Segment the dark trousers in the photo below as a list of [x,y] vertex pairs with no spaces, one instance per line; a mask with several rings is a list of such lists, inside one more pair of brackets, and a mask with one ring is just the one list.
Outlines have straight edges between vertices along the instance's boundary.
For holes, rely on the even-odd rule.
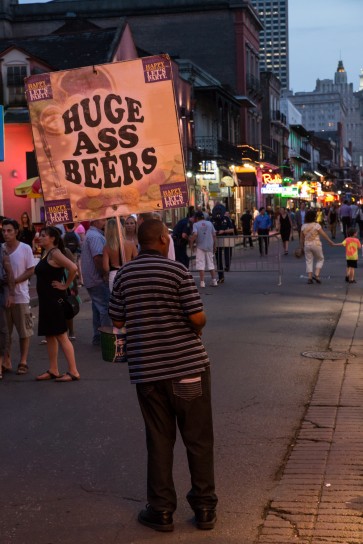
[[247,240],[249,243],[250,247],[253,247],[253,243],[251,235],[251,230],[244,230],[243,228],[243,246],[246,247],[247,247]]
[[269,230],[267,229],[258,229],[258,233],[259,237],[258,239],[259,245],[259,250],[261,255],[263,255],[263,248],[264,248],[266,256],[268,254],[269,240]]
[[218,247],[216,253],[216,262],[218,274],[218,278],[220,279],[224,278],[224,271],[223,273],[224,267],[223,257],[224,255],[225,263],[225,267],[229,269],[230,265],[230,254],[229,252],[230,248],[228,248]]
[[136,385],[138,398],[146,429],[146,438],[148,455],[147,478],[147,501],[157,511],[175,512],[177,501],[172,472],[173,464],[173,451],[176,439],[176,429],[177,424],[187,451],[188,462],[191,479],[191,489],[187,495],[187,500],[193,510],[205,508],[214,509],[217,503],[217,497],[215,493],[213,449],[213,431],[211,401],[210,372],[208,368],[206,371],[189,377],[196,377],[201,376],[201,381],[196,383],[179,383],[184,378],[178,378]]
[[343,230],[343,235],[345,239],[347,236],[347,230],[351,225],[351,218],[349,217],[342,217],[341,219]]
[[175,245],[175,260],[183,264],[188,268],[189,268],[189,264],[190,260],[189,256],[187,254],[187,246],[186,244],[184,245]]
[[224,250],[225,268],[226,271],[229,271],[231,264],[232,256],[232,252],[233,248],[231,247],[226,247]]

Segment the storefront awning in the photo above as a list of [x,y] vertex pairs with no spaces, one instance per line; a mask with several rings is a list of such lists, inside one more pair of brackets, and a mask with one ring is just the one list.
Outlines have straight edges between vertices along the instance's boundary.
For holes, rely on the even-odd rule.
[[15,197],[16,196],[27,198],[38,198],[42,197],[42,192],[41,185],[39,177],[34,177],[25,181],[14,188]]
[[238,172],[236,173],[238,181],[238,186],[243,187],[257,187],[257,179],[256,174],[253,170],[248,172]]

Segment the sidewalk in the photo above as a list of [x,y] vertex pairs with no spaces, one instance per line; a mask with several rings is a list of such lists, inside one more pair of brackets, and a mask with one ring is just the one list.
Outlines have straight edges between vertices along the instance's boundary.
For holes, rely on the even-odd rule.
[[363,323],[362,298],[356,290],[349,289],[343,307],[339,322],[329,345],[332,355],[344,357],[334,360],[327,358],[322,361],[313,395],[296,438],[291,444],[291,451],[278,484],[275,489],[257,540],[257,544],[320,544],[324,542],[331,544],[361,544],[363,540],[363,413]]

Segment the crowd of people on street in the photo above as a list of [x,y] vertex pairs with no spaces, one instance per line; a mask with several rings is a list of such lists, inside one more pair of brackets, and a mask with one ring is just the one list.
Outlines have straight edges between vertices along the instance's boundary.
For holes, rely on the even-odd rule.
[[[100,328],[113,326],[109,314],[109,301],[115,279],[123,264],[133,261],[139,253],[138,231],[143,222],[152,219],[161,221],[161,215],[153,213],[143,213],[123,218],[98,219],[88,223],[58,225],[54,227],[42,227],[37,233],[26,211],[18,221],[0,217],[0,235],[2,267],[2,289],[0,327],[2,338],[0,350],[2,374],[12,370],[11,348],[14,327],[19,337],[20,357],[16,370],[18,375],[27,374],[30,339],[33,334],[33,318],[30,306],[29,280],[35,273],[37,280],[37,292],[39,300],[39,316],[38,333],[42,338],[40,342],[48,346],[49,369],[38,377],[38,380],[75,381],[80,379],[72,344],[76,338],[72,318],[65,319],[59,300],[64,300],[69,292],[81,302],[78,292],[79,284],[86,288],[92,303],[92,344],[100,345],[101,337]],[[189,269],[191,254],[195,257],[195,270],[199,273],[200,289],[206,287],[206,272],[210,277],[210,286],[215,287],[225,282],[225,273],[230,270],[233,256],[234,240],[237,234],[242,237],[242,247],[254,249],[256,240],[261,258],[268,255],[271,232],[280,236],[284,255],[289,254],[289,243],[296,233],[300,243],[300,251],[305,257],[308,283],[321,283],[320,273],[324,262],[322,239],[331,245],[345,245],[347,266],[346,282],[355,282],[354,271],[363,234],[363,206],[345,201],[340,207],[336,202],[325,208],[311,208],[302,201],[297,209],[281,207],[274,212],[268,207],[245,209],[240,218],[238,231],[235,215],[229,213],[224,204],[216,202],[211,212],[201,206],[189,207],[186,216],[178,221],[169,237],[168,258],[177,261]],[[64,352],[68,365],[66,375],[58,371],[58,345]],[[341,244],[335,244],[339,224],[344,239]],[[35,246],[42,248],[40,256],[34,259]],[[15,283],[12,288],[12,277],[5,269],[11,267]]]
[[[78,285],[84,286],[91,300],[92,314],[92,344],[99,347],[104,327],[116,332],[126,328],[127,358],[131,383],[136,384],[137,397],[145,425],[148,456],[147,485],[147,507],[139,513],[138,520],[142,524],[158,531],[172,531],[176,499],[173,477],[173,453],[177,423],[187,451],[191,481],[187,499],[194,513],[196,527],[203,530],[213,529],[217,520],[213,460],[213,432],[210,385],[210,363],[201,339],[202,330],[206,323],[202,300],[189,268],[191,252],[195,253],[195,269],[199,275],[201,290],[206,286],[205,272],[209,274],[212,288],[222,284],[231,266],[235,236],[242,236],[242,248],[253,247],[256,239],[261,258],[268,255],[272,230],[281,237],[284,256],[289,254],[289,242],[297,232],[301,254],[305,255],[308,284],[321,283],[321,272],[324,262],[322,239],[332,246],[344,246],[346,257],[346,281],[354,284],[363,227],[363,207],[345,202],[339,207],[335,203],[327,209],[308,208],[303,201],[296,211],[281,207],[274,213],[267,207],[244,211],[240,218],[241,232],[237,229],[236,218],[218,201],[210,213],[201,206],[190,207],[186,216],[177,222],[171,234],[158,213],[143,213],[125,218],[98,219],[86,224],[44,225],[36,232],[27,213],[22,214],[20,222],[3,217],[0,223],[0,380],[4,373],[13,371],[11,341],[14,327],[18,333],[20,359],[15,371],[19,375],[27,374],[30,339],[33,334],[33,318],[30,305],[29,281],[35,273],[39,309],[38,333],[48,350],[49,368],[36,377],[36,381],[77,382],[81,377],[75,360],[73,315],[65,311],[68,295],[79,298]],[[58,347],[63,351],[68,366],[63,374],[58,367]],[[335,243],[339,223],[344,237],[341,243]],[[42,253],[34,260],[35,238]]]

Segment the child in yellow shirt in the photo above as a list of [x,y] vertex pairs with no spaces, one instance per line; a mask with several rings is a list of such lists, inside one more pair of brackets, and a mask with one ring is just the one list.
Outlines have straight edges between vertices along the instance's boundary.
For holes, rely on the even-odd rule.
[[355,279],[355,269],[357,268],[358,258],[358,251],[361,247],[361,241],[356,237],[357,233],[356,228],[349,228],[347,232],[347,236],[342,243],[334,245],[339,246],[345,246],[346,258],[346,263],[347,265],[345,281],[351,283],[356,283]]

